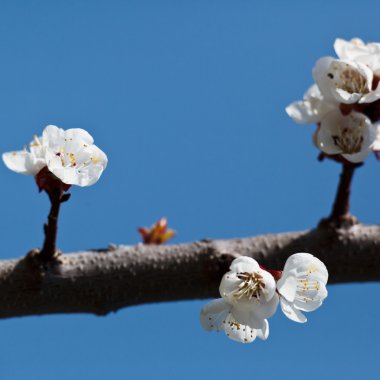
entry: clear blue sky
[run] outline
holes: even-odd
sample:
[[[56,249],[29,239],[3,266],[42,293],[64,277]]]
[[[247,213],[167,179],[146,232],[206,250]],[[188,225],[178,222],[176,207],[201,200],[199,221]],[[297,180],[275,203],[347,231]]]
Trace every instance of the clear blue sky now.
[[[49,123],[65,128],[81,127],[91,132],[96,142],[109,155],[109,166],[96,187],[72,190],[72,200],[63,206],[58,244],[64,252],[105,246],[109,243],[133,244],[138,241],[136,226],[147,225],[165,215],[178,233],[175,243],[203,238],[228,238],[304,229],[314,226],[330,210],[340,169],[336,163],[316,161],[317,152],[310,141],[314,127],[295,125],[283,111],[287,103],[300,98],[312,81],[311,70],[317,58],[333,53],[332,45],[336,37],[348,38],[359,36],[365,40],[380,41],[379,22],[380,4],[376,1],[293,1],[157,0],[28,1],[3,0],[0,4],[0,122],[2,133],[0,152],[21,147]],[[182,302],[134,307],[103,318],[84,315],[43,316],[0,321],[0,378],[16,380],[87,379],[93,380],[144,379],[230,379],[234,376],[247,379],[343,379],[374,378],[378,371],[378,346],[379,284],[330,286],[328,299],[320,310],[311,314],[306,325],[292,323],[279,313],[271,321],[271,333],[268,341],[242,345],[229,341],[221,334],[202,332],[198,322],[199,310],[206,301]],[[29,249],[41,245],[43,224],[49,211],[46,194],[38,194],[33,179],[14,174],[0,164],[1,188],[1,259],[23,256]],[[353,211],[365,223],[379,222],[379,164],[371,157],[357,174],[353,188]]]

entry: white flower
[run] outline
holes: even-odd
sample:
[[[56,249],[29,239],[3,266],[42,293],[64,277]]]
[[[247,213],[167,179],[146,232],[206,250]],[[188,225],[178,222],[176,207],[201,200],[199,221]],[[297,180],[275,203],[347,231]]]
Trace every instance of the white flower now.
[[[373,74],[372,70],[362,63],[348,60],[341,60],[330,57],[323,57],[318,60],[313,71],[313,76],[319,88],[321,93],[326,101],[350,104],[357,103],[370,103],[380,98],[380,85],[377,83],[376,89],[372,89],[373,81]]]
[[[253,259],[248,257],[239,257],[233,261],[230,267],[230,271],[223,276],[219,289],[222,299],[215,300],[205,306],[201,312],[201,324],[207,330],[224,330],[227,336],[234,340],[245,343],[253,341],[257,336],[265,340],[269,334],[269,327],[267,319],[273,315],[277,308],[279,300],[276,291],[276,286],[275,281],[272,275],[266,271],[260,268],[259,264]]]
[[[365,44],[360,38],[355,38],[350,41],[347,41],[343,39],[336,39],[334,46],[335,51],[337,55],[340,59],[347,60],[352,60],[364,64],[370,68],[373,72],[378,73],[380,69],[380,43],[371,43]]]
[[[282,276],[277,283],[277,289],[280,295],[280,300],[281,308],[285,315],[290,319],[297,322],[302,323],[306,322],[307,320],[302,311],[307,312],[313,311],[320,307],[323,301],[327,296],[326,284],[328,279],[328,272],[324,264],[318,259],[312,255],[307,253],[297,253],[292,255],[287,259]]]
[[[347,160],[354,163],[358,163],[365,160],[374,148],[378,131],[377,126],[371,123],[370,119],[358,112],[352,112],[344,117],[338,109],[328,113],[322,120],[319,127],[316,132],[315,139],[316,144],[319,149],[328,155],[333,155],[340,154]]]
[[[107,157],[103,151],[93,144],[93,138],[84,129],[69,129],[65,131],[55,126],[50,125],[46,127],[43,133],[43,140],[46,145],[46,151],[45,155],[48,169],[63,182],[67,184],[82,186],[90,186],[97,182],[101,175],[107,164]]]
[[[93,139],[84,129],[69,129],[65,131],[53,125],[50,125],[45,128],[41,138],[35,137],[35,141],[30,144],[30,152],[24,151],[9,152],[3,154],[3,158],[4,162],[9,169],[22,174],[35,175],[45,166],[57,177],[65,184],[83,186],[89,186],[97,182],[101,175],[107,164],[107,158],[104,152],[93,144]]]
[[[325,114],[334,108],[334,104],[325,101],[319,90],[318,86],[314,83],[307,91],[304,95],[304,99],[301,101],[296,101],[289,105],[286,109],[287,114],[296,122],[302,124],[309,124],[318,123],[322,119]]]

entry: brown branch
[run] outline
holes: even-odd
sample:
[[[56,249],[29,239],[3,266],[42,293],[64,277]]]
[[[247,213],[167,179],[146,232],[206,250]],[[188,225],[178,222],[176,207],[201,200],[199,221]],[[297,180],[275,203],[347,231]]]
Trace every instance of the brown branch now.
[[[29,254],[25,259],[0,261],[0,318],[30,315],[61,313],[94,313],[100,315],[128,306],[145,303],[217,297],[220,278],[227,270],[232,259],[239,255],[247,255],[253,257],[268,269],[281,269],[287,257],[296,252],[310,252],[322,259],[327,265],[330,275],[329,283],[361,281],[380,281],[380,227],[357,225],[349,229],[335,230],[321,227],[311,231],[266,235],[243,239],[204,241],[178,245],[160,246],[143,245],[114,247],[107,250],[95,250],[60,256],[61,263],[54,262],[40,266],[35,254]]]

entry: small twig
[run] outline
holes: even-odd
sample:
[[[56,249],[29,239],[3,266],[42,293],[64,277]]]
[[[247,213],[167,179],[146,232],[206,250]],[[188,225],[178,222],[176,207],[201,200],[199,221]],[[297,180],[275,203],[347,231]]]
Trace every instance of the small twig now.
[[[357,223],[357,219],[350,214],[350,196],[352,179],[356,168],[363,164],[352,165],[342,164],[342,171],[340,175],[340,179],[337,191],[330,216],[326,219],[322,220],[322,223],[331,223],[338,227],[345,225],[349,225],[350,226]]]
[[[335,199],[329,219],[337,221],[350,215],[350,198],[351,184],[355,168],[354,166],[350,166],[343,164],[342,167],[342,171],[340,175],[340,179]]]
[[[44,225],[45,238],[43,246],[39,256],[43,261],[50,261],[55,259],[57,254],[56,243],[58,227],[58,220],[60,208],[62,201],[62,193],[59,189],[55,189],[47,192],[51,203],[51,207],[50,212],[48,216],[48,223]]]

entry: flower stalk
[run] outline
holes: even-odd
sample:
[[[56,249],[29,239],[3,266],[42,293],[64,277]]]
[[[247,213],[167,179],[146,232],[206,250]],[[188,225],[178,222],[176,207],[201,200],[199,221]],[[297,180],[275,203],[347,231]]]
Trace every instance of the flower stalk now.
[[[44,226],[45,240],[42,248],[38,255],[42,261],[52,261],[57,257],[58,251],[56,247],[57,234],[58,230],[58,221],[61,203],[65,202],[69,199],[71,194],[65,192],[71,187],[71,186],[64,183],[57,177],[49,171],[47,167],[45,167],[39,171],[35,177],[36,182],[40,192],[45,191],[49,198],[51,205],[50,211],[48,217],[48,222]]]
[[[352,165],[342,164],[342,170],[337,191],[333,205],[331,213],[328,219],[328,221],[339,227],[343,225],[348,223],[352,225],[357,222],[355,218],[351,215],[350,210],[350,201],[351,185],[354,173],[357,167],[361,166],[361,164]]]
[[[43,247],[40,252],[39,257],[44,261],[50,261],[55,259],[57,255],[56,243],[58,228],[58,220],[59,216],[60,206],[62,202],[62,193],[59,189],[55,189],[48,192],[49,200],[50,198],[51,206],[50,211],[48,217],[48,222],[44,225],[44,229],[45,237]]]

